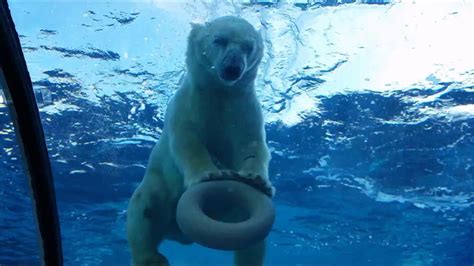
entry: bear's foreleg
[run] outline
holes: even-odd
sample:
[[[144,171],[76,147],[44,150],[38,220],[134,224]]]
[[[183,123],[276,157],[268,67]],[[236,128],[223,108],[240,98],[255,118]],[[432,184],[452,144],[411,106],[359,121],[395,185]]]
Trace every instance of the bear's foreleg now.
[[[239,167],[238,171],[240,175],[245,176],[251,174],[257,176],[257,175],[266,181],[268,181],[268,169],[270,158],[270,154],[267,147],[263,141],[253,141],[243,145],[238,156],[239,160]]]
[[[271,183],[268,176],[268,170],[270,158],[270,153],[266,145],[263,140],[259,141],[253,141],[249,143],[242,145],[240,149],[237,150],[240,152],[235,155],[237,162],[236,164],[238,168],[237,170],[238,174],[242,177],[250,180],[256,185],[264,189],[270,196],[274,196],[274,188]]]
[[[190,122],[186,124],[183,123],[177,126],[182,127],[173,130],[174,134],[170,136],[170,150],[175,161],[184,177],[184,183],[185,189],[193,184],[198,183],[210,173],[216,172],[219,170],[212,161],[211,156],[201,140],[198,136],[194,127],[188,125],[192,122]]]

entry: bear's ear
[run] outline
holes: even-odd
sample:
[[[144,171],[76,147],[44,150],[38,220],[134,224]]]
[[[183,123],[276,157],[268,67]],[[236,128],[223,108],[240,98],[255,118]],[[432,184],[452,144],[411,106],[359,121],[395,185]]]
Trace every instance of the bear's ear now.
[[[191,22],[191,31],[189,35],[189,39],[191,40],[195,40],[196,38],[205,27],[204,25],[197,23],[195,23]]]
[[[190,23],[192,30],[199,28],[202,28],[203,26],[203,25],[199,23],[192,22]]]

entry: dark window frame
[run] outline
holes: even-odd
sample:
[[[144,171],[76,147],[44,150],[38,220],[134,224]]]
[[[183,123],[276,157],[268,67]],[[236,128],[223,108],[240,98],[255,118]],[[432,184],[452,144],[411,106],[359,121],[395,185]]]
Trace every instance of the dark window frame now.
[[[26,167],[32,192],[32,197],[40,236],[42,260],[44,265],[63,265],[61,237],[52,172],[39,113],[26,63],[8,5],[7,0],[0,0],[0,71],[4,74],[0,76],[6,86],[4,92],[11,117],[16,129],[17,137]]]

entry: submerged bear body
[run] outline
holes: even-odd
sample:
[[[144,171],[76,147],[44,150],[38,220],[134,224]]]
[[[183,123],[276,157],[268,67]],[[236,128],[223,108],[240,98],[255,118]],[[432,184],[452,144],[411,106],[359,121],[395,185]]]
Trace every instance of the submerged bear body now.
[[[189,38],[186,57],[187,71],[185,79],[167,107],[162,135],[152,151],[144,179],[131,198],[127,214],[127,232],[134,265],[168,265],[167,259],[156,250],[161,240],[168,239],[190,244],[189,239],[182,235],[176,224],[176,205],[181,195],[188,187],[207,179],[231,176],[231,172],[238,173],[241,177],[250,179],[272,193],[273,189],[268,178],[268,167],[270,156],[266,143],[262,111],[254,89],[254,82],[263,53],[263,44],[260,34],[245,20],[234,17],[222,17],[204,25],[193,24]],[[235,265],[262,265],[264,255],[264,242],[248,249],[236,252]]]

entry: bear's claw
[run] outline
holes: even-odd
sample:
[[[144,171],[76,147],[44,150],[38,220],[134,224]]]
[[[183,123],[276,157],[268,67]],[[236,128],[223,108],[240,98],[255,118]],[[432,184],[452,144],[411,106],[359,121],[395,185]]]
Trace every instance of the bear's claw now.
[[[237,172],[232,170],[221,170],[213,172],[207,173],[203,179],[199,182],[204,182],[220,180],[234,180],[242,182],[255,188],[264,193],[270,197],[273,197],[275,193],[275,189],[270,182],[264,179],[261,175],[250,173]]]
[[[233,177],[238,174],[234,171],[230,170],[218,170],[220,171],[215,171],[207,173],[207,178],[203,178],[208,181],[210,180],[221,179],[229,179],[233,178]]]

